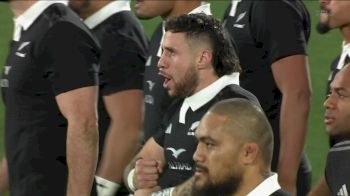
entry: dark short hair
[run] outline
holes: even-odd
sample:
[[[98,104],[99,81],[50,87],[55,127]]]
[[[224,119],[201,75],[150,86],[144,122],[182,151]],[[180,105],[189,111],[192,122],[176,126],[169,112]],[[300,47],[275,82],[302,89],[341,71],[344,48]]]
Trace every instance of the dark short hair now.
[[[182,15],[171,19],[165,22],[165,31],[169,31],[173,33],[185,33],[186,39],[191,39],[195,38],[199,39],[203,37],[210,40],[213,52],[213,66],[215,70],[217,75],[220,77],[227,74],[231,74],[233,72],[237,72],[241,71],[238,58],[235,50],[229,40],[228,35],[225,30],[220,21],[211,16],[201,13],[195,14]]]

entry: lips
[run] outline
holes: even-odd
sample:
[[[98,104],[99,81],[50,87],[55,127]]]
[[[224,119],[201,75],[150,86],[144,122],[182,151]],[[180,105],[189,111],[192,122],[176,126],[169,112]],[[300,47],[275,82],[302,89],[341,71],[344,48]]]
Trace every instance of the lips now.
[[[167,74],[163,71],[160,71],[159,74],[160,75],[164,78],[163,87],[167,89],[169,88],[169,83],[171,80],[171,76]]]
[[[330,116],[327,116],[327,114],[324,118],[324,123],[327,125],[332,124],[335,120],[335,118]]]
[[[198,176],[196,177],[203,175],[208,172],[207,168],[203,167],[205,166],[196,165],[195,170],[195,176]]]

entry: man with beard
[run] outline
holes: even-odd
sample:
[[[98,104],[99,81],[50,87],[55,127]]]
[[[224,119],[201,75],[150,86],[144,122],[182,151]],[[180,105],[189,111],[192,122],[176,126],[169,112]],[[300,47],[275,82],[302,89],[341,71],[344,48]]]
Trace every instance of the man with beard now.
[[[193,177],[185,183],[172,189],[154,193],[153,195],[164,195],[181,196],[185,195],[202,196],[214,196],[218,195],[223,196],[243,196],[247,195],[252,196],[266,196],[270,195],[279,196],[290,195],[282,190],[278,182],[276,173],[272,173],[270,169],[273,149],[273,135],[271,127],[264,113],[260,107],[245,99],[238,98],[234,98],[217,102],[203,117],[195,133],[198,143],[197,148],[194,154],[193,158],[195,162],[195,173]],[[150,195],[141,191],[134,195]]]
[[[9,5],[14,14],[14,33],[1,81],[2,95],[6,107],[5,114],[5,140],[6,160],[1,168],[8,171],[8,179],[11,195],[15,196],[36,195],[34,196],[90,195],[97,162],[98,144],[97,105],[99,60],[100,48],[90,32],[73,11],[66,6],[64,1],[24,1],[10,0]]]
[[[91,30],[101,45],[100,74],[99,105],[98,104],[99,122],[100,144],[100,160],[96,176],[97,191],[99,195],[108,196],[113,195],[118,191],[123,179],[123,172],[127,164],[131,161],[139,147],[138,143],[140,134],[142,129],[143,103],[143,94],[142,90],[144,66],[147,56],[148,41],[139,21],[131,11],[130,6],[130,1],[126,0],[106,1],[82,0],[70,0],[69,5],[73,10],[77,12],[84,22]]]
[[[349,175],[350,177],[350,126],[349,122],[350,112],[350,64],[346,64],[336,75],[330,86],[330,90],[331,92],[324,104],[325,108],[326,108],[324,121],[326,125],[326,130],[330,136],[338,136],[339,141],[330,148],[327,159],[325,174],[323,178],[315,190],[314,190],[308,195],[313,196],[331,196],[329,195],[345,196],[349,195],[350,180]]]
[[[212,17],[202,14],[192,14],[188,15],[183,15],[170,20],[165,23],[165,33],[162,45],[163,52],[158,64],[159,68],[159,74],[164,77],[163,85],[171,97],[177,97],[178,99],[174,101],[165,116],[161,127],[157,133],[147,141],[147,142],[126,171],[128,186],[132,189],[151,189],[156,190],[160,188],[165,188],[175,186],[183,182],[193,175],[194,163],[192,157],[196,147],[197,142],[194,136],[194,132],[198,125],[201,118],[212,105],[217,102],[224,99],[239,97],[244,98],[259,104],[255,96],[238,86],[238,75],[239,67],[238,60],[233,53],[234,51],[228,40],[224,35],[224,30],[220,22]]]
[[[248,0],[232,0],[225,14],[224,23],[227,30],[232,36],[238,50],[238,55],[242,68],[242,72],[240,76],[240,83],[242,87],[251,92],[258,98],[271,124],[274,134],[274,150],[271,170],[278,173],[281,186],[292,193],[303,196],[309,192],[311,185],[311,169],[304,151],[304,147],[308,124],[308,120],[311,98],[311,90],[307,52],[307,44],[310,34],[310,19],[309,14],[302,0],[260,0],[256,1]]]
[[[330,85],[334,79],[337,73],[349,62],[350,54],[350,15],[349,11],[350,7],[350,1],[322,0],[320,3],[321,11],[319,24],[317,25],[317,29],[319,33],[324,34],[328,32],[333,29],[339,28],[342,34],[343,38],[342,52],[339,56],[335,58],[331,65],[331,71],[328,80],[327,90],[326,93],[327,97],[331,95],[331,90]],[[321,194],[329,195],[328,190],[326,184],[325,176],[322,176],[319,182],[315,187],[310,193],[310,195],[323,195]],[[338,135],[330,135],[330,147],[345,139]]]
[[[164,30],[163,21],[157,27],[151,39],[149,51],[150,53],[145,68],[143,89],[144,93],[145,114],[144,119],[144,143],[157,132],[161,123],[163,117],[172,100],[172,98],[167,94],[166,90],[163,86],[163,78],[158,73],[158,69],[157,64],[161,55],[161,48],[160,46],[163,39]],[[136,15],[141,19],[150,19],[159,16],[161,16],[164,21],[183,14],[194,13],[203,13],[211,15],[210,4],[199,0],[184,1],[164,0],[137,0],[135,4]]]

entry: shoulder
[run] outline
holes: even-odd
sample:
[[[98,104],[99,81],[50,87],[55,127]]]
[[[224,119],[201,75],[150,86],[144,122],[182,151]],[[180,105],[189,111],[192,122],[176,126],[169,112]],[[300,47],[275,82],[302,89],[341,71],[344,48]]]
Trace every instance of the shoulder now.
[[[227,86],[223,89],[222,89],[216,97],[220,99],[238,98],[242,98],[247,99],[255,104],[260,106],[260,104],[258,100],[255,95],[248,91],[238,85],[234,84],[232,84]]]

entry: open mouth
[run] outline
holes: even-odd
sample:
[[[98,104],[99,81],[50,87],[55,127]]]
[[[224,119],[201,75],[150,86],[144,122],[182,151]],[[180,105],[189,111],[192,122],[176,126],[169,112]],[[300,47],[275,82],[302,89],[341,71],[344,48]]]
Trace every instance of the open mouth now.
[[[160,75],[164,78],[163,87],[167,89],[168,89],[170,81],[172,80],[170,75],[167,74],[161,71],[160,70],[159,75]]]

